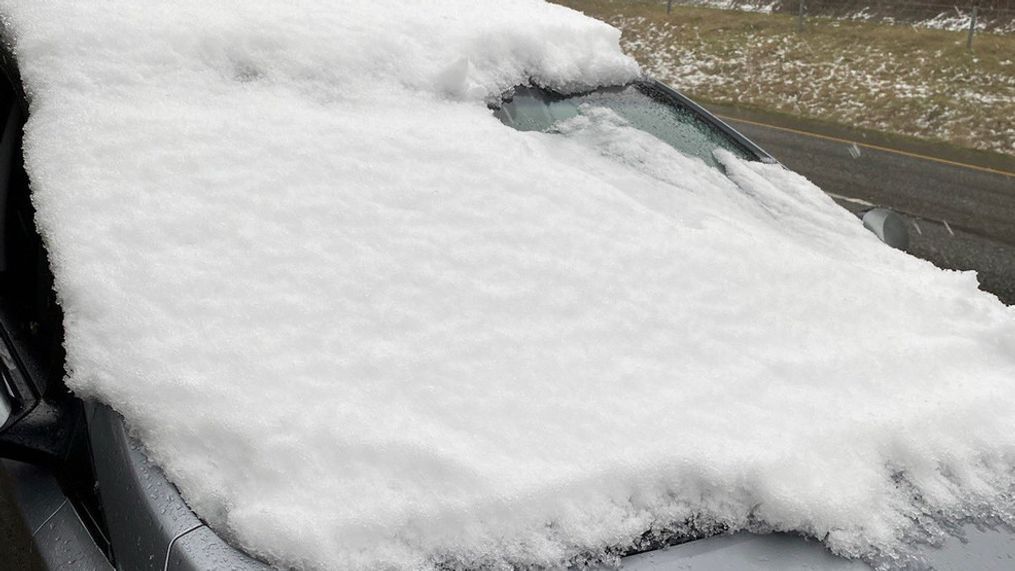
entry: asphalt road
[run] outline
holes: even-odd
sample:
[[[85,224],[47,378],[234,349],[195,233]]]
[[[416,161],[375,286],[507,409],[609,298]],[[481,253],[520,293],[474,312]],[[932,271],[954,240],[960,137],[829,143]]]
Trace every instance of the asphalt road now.
[[[948,269],[976,270],[983,290],[992,292],[1008,305],[1015,305],[1015,158],[1009,174],[1004,168],[980,166],[905,152],[893,152],[823,136],[726,117],[727,122],[791,169],[803,175],[836,198],[839,203],[853,211],[876,205],[893,209],[910,217],[910,253]]]

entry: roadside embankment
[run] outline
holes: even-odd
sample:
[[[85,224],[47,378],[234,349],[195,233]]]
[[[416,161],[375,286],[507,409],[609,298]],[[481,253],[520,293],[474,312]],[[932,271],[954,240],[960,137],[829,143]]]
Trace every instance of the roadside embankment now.
[[[623,49],[637,58],[647,72],[702,101],[793,116],[856,128],[878,131],[1015,156],[1015,35],[978,34],[973,51],[967,51],[965,33],[825,18],[810,18],[801,33],[793,16],[675,5],[668,15],[664,3],[623,0],[557,0],[561,3],[621,28]]]

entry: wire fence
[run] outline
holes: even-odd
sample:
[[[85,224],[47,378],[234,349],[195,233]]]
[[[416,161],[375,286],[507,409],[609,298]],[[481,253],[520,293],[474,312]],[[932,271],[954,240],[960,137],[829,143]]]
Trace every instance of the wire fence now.
[[[798,29],[802,32],[806,30],[809,18],[818,17],[913,25],[930,28],[967,32],[967,48],[972,49],[974,36],[979,32],[1015,33],[1015,0],[801,0],[665,0],[668,12],[673,6],[686,5],[757,12],[792,14],[798,18]]]
[[[862,11],[880,11],[890,14],[912,13],[935,14],[955,10],[968,12],[975,6],[982,15],[1015,15],[1015,0],[962,0],[944,1],[922,0],[804,0],[806,4],[823,13],[854,13]],[[801,0],[669,0],[668,4],[678,5],[683,4],[744,9],[755,11],[796,12]]]
[[[865,11],[871,13],[882,13],[886,15],[914,15],[933,16],[939,14],[952,12],[962,14],[968,14],[975,8],[979,14],[985,17],[1015,17],[1015,2],[1008,0],[992,0],[943,2],[899,0],[781,0],[769,3],[773,11],[798,11],[799,4],[803,3],[813,12],[823,14],[847,14]],[[733,5],[737,4],[737,0],[730,0]]]

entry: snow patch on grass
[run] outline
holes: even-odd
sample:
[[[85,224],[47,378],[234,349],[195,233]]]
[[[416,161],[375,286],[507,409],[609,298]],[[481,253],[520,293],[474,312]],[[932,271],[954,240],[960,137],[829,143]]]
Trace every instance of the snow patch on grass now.
[[[921,39],[904,35],[870,36],[864,41],[852,41],[851,31],[834,31],[824,28],[799,36],[788,19],[767,24],[751,21],[732,21],[720,29],[700,12],[667,19],[664,11],[652,15],[628,14],[608,5],[590,12],[623,30],[622,47],[640,61],[646,72],[686,92],[715,102],[745,105],[831,121],[850,126],[947,141],[974,148],[1015,155],[1015,76],[1000,51],[969,57],[963,45],[930,44],[914,48]]]
[[[954,6],[931,16],[935,7],[928,4],[863,6],[857,3],[841,5],[830,3],[807,4],[806,17],[829,18],[843,20],[873,22],[917,28],[956,31],[965,31],[969,29],[972,18],[972,9],[967,6]],[[778,12],[796,14],[799,5],[796,1],[789,3],[778,0],[676,0],[673,5],[688,6],[769,14]],[[1015,22],[1009,9],[979,11],[975,28],[979,32],[988,32],[1004,34],[1015,32]],[[643,3],[638,0],[628,0],[628,4]]]
[[[673,4],[713,8],[717,9],[734,10],[747,12],[770,13],[778,6],[778,1],[755,1],[733,0],[689,0],[681,1],[679,0]]]

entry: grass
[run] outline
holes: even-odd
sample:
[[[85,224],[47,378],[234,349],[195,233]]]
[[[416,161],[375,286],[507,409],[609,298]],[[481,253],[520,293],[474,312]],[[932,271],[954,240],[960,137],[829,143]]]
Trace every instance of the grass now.
[[[858,128],[889,132],[1015,156],[1015,35],[981,34],[974,39],[974,51],[967,51],[965,33],[822,18],[809,18],[804,33],[797,33],[797,20],[791,15],[753,13],[676,5],[668,16],[664,3],[623,0],[555,0],[622,29],[622,46],[652,75],[703,101],[789,114]]]

